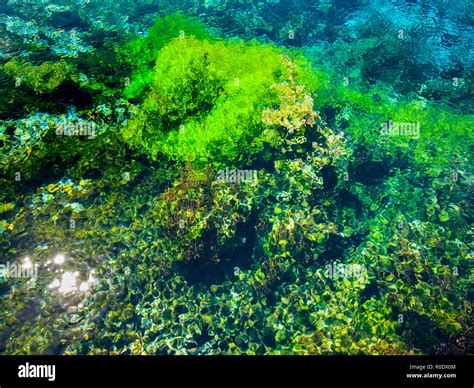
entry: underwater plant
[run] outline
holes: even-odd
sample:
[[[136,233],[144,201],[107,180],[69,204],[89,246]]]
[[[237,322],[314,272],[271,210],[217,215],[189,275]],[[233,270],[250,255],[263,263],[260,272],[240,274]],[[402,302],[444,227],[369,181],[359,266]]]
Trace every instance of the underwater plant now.
[[[50,93],[62,84],[65,80],[69,71],[67,64],[65,61],[53,63],[49,62],[45,62],[38,66],[32,64],[25,61],[20,61],[14,58],[3,65],[3,71],[10,76],[14,78],[19,87],[23,83],[32,89],[35,93],[39,94]]]
[[[130,64],[133,68],[133,72],[127,83],[124,93],[125,97],[143,100],[146,92],[151,84],[154,72],[153,69],[155,65],[159,51],[174,39],[178,37],[193,37],[200,40],[206,39],[211,41],[212,37],[207,31],[205,25],[196,18],[189,17],[179,13],[174,13],[162,18],[158,18],[150,29],[145,37],[135,39],[127,43],[125,47],[121,50],[124,62]]]
[[[247,44],[240,42],[202,41],[184,36],[176,38],[159,52],[150,89],[137,114],[123,131],[124,138],[132,145],[149,154],[155,160],[160,153],[173,160],[194,161],[202,164],[210,160],[228,162],[245,161],[244,156],[258,146],[257,139],[262,128],[261,113],[266,106],[278,102],[271,86],[279,83],[288,78],[289,70],[277,49],[255,43]]]
[[[15,354],[401,354],[472,353],[467,340],[472,332],[472,255],[469,250],[472,118],[467,109],[420,97],[420,93],[402,94],[383,82],[363,82],[385,55],[366,57],[377,50],[377,40],[366,36],[357,43],[339,42],[333,46],[338,56],[329,58],[325,47],[308,47],[302,52],[255,40],[223,39],[237,26],[242,32],[269,36],[288,46],[308,43],[326,31],[326,17],[337,1],[320,2],[298,18],[294,4],[284,18],[277,14],[287,2],[221,2],[213,8],[185,1],[190,10],[207,11],[200,19],[178,13],[151,20],[179,5],[153,1],[127,4],[135,12],[133,21],[120,14],[124,3],[103,12],[97,4],[76,12],[79,20],[96,11],[89,30],[78,35],[95,49],[63,51],[57,39],[52,50],[43,49],[20,56],[2,52],[1,91],[11,90],[18,76],[21,85],[0,97],[13,107],[0,106],[0,158],[0,266],[8,261],[41,267],[37,279],[0,277],[0,353]],[[35,7],[39,23],[62,22],[78,8],[75,1],[66,6]],[[237,10],[222,33],[205,26],[200,20],[221,21],[220,8]],[[5,44],[14,48],[33,26],[14,32],[12,18],[0,19],[9,28]],[[402,42],[385,40],[389,61],[407,49]],[[59,104],[64,86],[73,84],[83,95]],[[83,136],[73,130],[93,122],[94,136]],[[30,12],[19,1],[12,1],[22,18]],[[320,22],[308,26],[308,15],[318,15]],[[355,14],[352,29],[361,33]],[[291,32],[297,37],[308,33],[303,40],[290,38]]]

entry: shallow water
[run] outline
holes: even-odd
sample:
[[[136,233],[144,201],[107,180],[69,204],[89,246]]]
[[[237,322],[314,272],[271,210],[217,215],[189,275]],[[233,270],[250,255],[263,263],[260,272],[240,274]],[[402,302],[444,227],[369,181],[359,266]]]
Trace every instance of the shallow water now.
[[[8,1],[0,7],[0,290],[0,352],[7,354],[472,354],[472,256],[470,248],[471,212],[473,26],[469,3],[460,1],[185,1]]]

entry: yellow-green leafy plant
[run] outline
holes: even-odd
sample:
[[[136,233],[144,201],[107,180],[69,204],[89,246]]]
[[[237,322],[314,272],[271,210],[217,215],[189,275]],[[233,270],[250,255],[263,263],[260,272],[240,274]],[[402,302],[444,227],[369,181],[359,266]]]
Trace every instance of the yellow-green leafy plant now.
[[[45,94],[53,92],[56,89],[68,78],[70,71],[70,67],[65,61],[53,62],[44,62],[39,65],[35,65],[25,60],[14,58],[3,65],[3,71],[15,80],[15,84],[18,88],[23,85],[29,87],[37,94]]]
[[[253,43],[216,41],[216,42],[201,41],[194,38],[182,37],[174,39],[159,52],[150,91],[135,117],[123,131],[124,138],[131,144],[151,155],[155,160],[160,153],[173,160],[192,161],[203,163],[209,160],[230,162],[245,159],[245,156],[262,149],[261,135],[264,129],[262,118],[262,110],[280,103],[279,96],[273,87],[293,77],[297,80],[299,73],[307,71],[301,68],[297,72],[292,69],[288,61],[274,47]]]

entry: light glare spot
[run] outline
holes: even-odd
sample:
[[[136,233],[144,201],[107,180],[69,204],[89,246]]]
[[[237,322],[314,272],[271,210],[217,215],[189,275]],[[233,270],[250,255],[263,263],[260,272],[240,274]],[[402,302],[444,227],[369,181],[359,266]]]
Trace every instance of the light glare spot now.
[[[65,257],[63,255],[59,254],[54,258],[54,263],[59,265],[64,263],[65,259]]]
[[[21,266],[22,268],[26,269],[30,269],[34,266],[33,265],[29,257],[25,257],[23,261],[23,264]]]

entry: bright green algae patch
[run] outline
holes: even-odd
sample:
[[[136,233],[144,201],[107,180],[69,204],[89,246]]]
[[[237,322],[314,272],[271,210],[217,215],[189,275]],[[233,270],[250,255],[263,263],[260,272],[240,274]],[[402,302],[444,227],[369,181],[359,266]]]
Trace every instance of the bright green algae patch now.
[[[125,47],[120,50],[124,61],[130,64],[133,68],[133,72],[126,83],[125,96],[129,98],[143,99],[145,93],[148,89],[153,78],[153,68],[159,51],[167,44],[177,37],[193,37],[201,40],[205,39],[212,40],[213,38],[199,19],[185,16],[180,13],[176,13],[157,19],[146,37],[135,39],[127,43]]]
[[[314,89],[317,94],[318,108],[323,111],[328,110],[332,111],[336,110],[335,122],[337,126],[345,128],[345,132],[355,138],[359,146],[363,144],[368,147],[375,145],[382,148],[383,152],[374,156],[378,158],[387,158],[397,154],[409,155],[416,163],[426,166],[428,174],[435,177],[448,165],[459,166],[467,161],[466,157],[470,154],[474,132],[474,115],[461,113],[454,107],[429,101],[413,93],[408,95],[401,95],[397,93],[388,85],[381,84],[373,86],[351,84],[346,86],[340,76],[331,71],[322,71],[318,69],[314,78],[317,80]],[[383,133],[383,126],[389,119],[394,122],[411,123],[417,124],[419,132],[413,136],[391,136],[387,133]]]
[[[243,144],[253,153],[258,152],[258,145],[254,140],[260,136],[263,127],[261,117],[263,109],[278,102],[278,98],[270,87],[290,78],[290,70],[283,60],[280,52],[275,48],[255,43],[246,44],[242,42],[209,42],[184,37],[175,39],[159,52],[150,89],[138,113],[127,128],[123,130],[124,137],[129,143],[148,153],[155,159],[159,153],[175,160],[205,162],[211,159],[232,161],[238,158]]]

